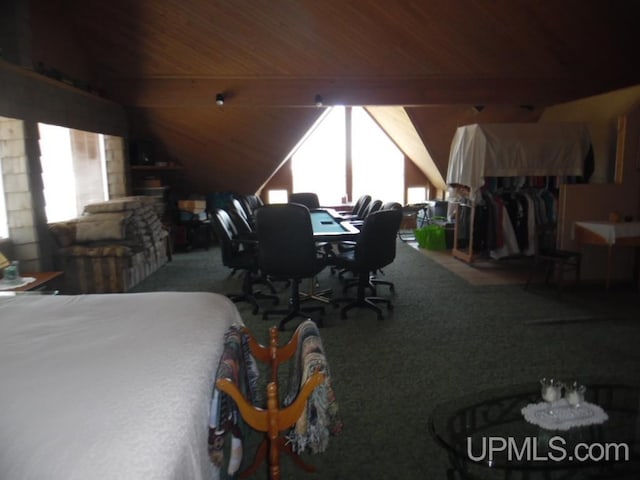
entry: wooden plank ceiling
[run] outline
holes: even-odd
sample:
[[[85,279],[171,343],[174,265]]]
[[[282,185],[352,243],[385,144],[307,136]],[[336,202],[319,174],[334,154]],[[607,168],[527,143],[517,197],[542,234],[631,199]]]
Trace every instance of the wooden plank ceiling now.
[[[85,79],[131,110],[132,135],[154,140],[163,156],[185,163],[187,182],[194,191],[230,190],[254,192],[285,157],[321,111],[312,105],[318,93],[327,104],[403,106],[443,177],[446,173],[448,146],[457,125],[486,121],[535,121],[545,106],[640,83],[640,72],[636,59],[640,31],[634,24],[640,12],[640,2],[617,0],[432,0],[391,2],[387,0],[194,0],[32,0],[33,58]],[[225,105],[217,108],[214,97],[220,92],[225,94]],[[64,36],[73,48],[53,48]],[[471,109],[479,104],[486,108],[479,114]],[[48,27],[54,17],[56,28]]]

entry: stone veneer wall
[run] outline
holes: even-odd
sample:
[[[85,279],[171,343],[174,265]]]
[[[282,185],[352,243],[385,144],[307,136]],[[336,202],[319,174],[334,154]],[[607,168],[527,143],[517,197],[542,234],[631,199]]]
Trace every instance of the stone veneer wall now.
[[[30,179],[29,164],[26,147],[27,141],[23,122],[19,120],[0,117],[0,152],[1,170],[5,195],[9,233],[13,248],[13,258],[21,261],[21,271],[36,271],[42,269],[38,232],[30,186]]]
[[[123,197],[128,195],[130,191],[128,182],[127,153],[125,142],[122,137],[105,135],[105,154],[109,199],[114,199]]]

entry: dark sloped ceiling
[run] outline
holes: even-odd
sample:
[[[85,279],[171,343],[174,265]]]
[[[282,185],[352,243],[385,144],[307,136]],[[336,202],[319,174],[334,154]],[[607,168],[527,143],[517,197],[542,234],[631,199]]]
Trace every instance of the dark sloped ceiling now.
[[[132,109],[132,135],[153,139],[162,155],[184,163],[186,181],[196,190],[231,189],[248,192],[259,187],[321,113],[313,105],[315,94],[321,94],[327,104],[404,105],[439,169],[445,176],[449,143],[456,126],[481,121],[535,121],[545,106],[640,83],[640,72],[635,59],[640,33],[634,24],[640,12],[640,2],[616,0],[513,1],[425,0],[421,2],[377,0],[220,1],[206,0],[31,0],[34,59],[87,79],[106,96]],[[223,91],[228,99],[222,109],[215,106],[215,94]],[[487,107],[479,114],[472,114],[474,104]],[[535,105],[533,112],[518,106]]]
[[[194,192],[233,191],[244,193],[253,193],[274,169],[288,154],[295,144],[313,124],[319,112],[309,109],[295,109],[276,107],[248,108],[212,107],[207,105],[200,107],[148,108],[136,108],[132,110],[133,129],[132,137],[142,139],[152,138],[160,159],[174,161],[183,165],[188,188]]]

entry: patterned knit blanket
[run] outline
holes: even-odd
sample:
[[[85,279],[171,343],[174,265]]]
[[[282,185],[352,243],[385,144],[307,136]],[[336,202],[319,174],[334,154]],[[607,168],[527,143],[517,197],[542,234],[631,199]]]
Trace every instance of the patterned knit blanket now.
[[[210,411],[208,448],[210,457],[214,465],[221,467],[224,462],[224,444],[225,438],[229,432],[232,436],[231,458],[229,460],[228,474],[233,475],[239,467],[242,457],[241,415],[235,402],[231,397],[215,388],[215,383],[219,379],[225,378],[231,380],[247,400],[255,405],[259,402],[258,381],[259,372],[256,362],[250,351],[247,335],[242,331],[241,327],[231,326],[225,334],[223,352],[220,359],[215,379]]]
[[[308,399],[305,407],[300,417],[294,426],[287,434],[286,438],[291,444],[294,452],[301,453],[305,451],[315,454],[325,452],[330,435],[336,435],[342,431],[343,425],[338,413],[338,404],[331,383],[331,379],[329,370],[317,325],[312,320],[305,320],[298,328],[298,341],[297,348],[293,361],[293,365],[290,371],[289,390],[284,400],[285,407],[294,402],[306,380],[316,372],[324,373],[325,379],[323,383],[316,387]]]

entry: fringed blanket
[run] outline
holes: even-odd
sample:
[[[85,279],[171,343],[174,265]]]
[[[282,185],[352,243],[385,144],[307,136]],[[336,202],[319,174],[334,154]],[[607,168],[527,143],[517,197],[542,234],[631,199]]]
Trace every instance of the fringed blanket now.
[[[226,435],[231,432],[231,451],[228,466],[228,475],[234,475],[239,468],[242,458],[242,437],[240,428],[241,416],[237,406],[231,397],[215,388],[215,383],[218,379],[225,378],[230,379],[238,388],[243,395],[253,404],[259,403],[258,382],[259,371],[256,362],[250,351],[247,336],[240,327],[232,326],[225,332],[224,349],[219,364],[214,384],[209,423],[209,454],[212,461],[217,467],[222,467],[224,460],[223,448]]]
[[[331,384],[330,372],[325,356],[317,325],[312,320],[305,320],[298,328],[299,334],[297,348],[292,367],[290,377],[289,391],[284,400],[285,405],[289,405],[294,402],[306,380],[316,372],[324,373],[326,379],[311,394],[300,417],[294,426],[287,434],[287,439],[292,445],[293,450],[298,453],[306,451],[314,454],[324,452],[328,444],[329,436],[340,433],[343,425],[338,415],[338,405]]]

